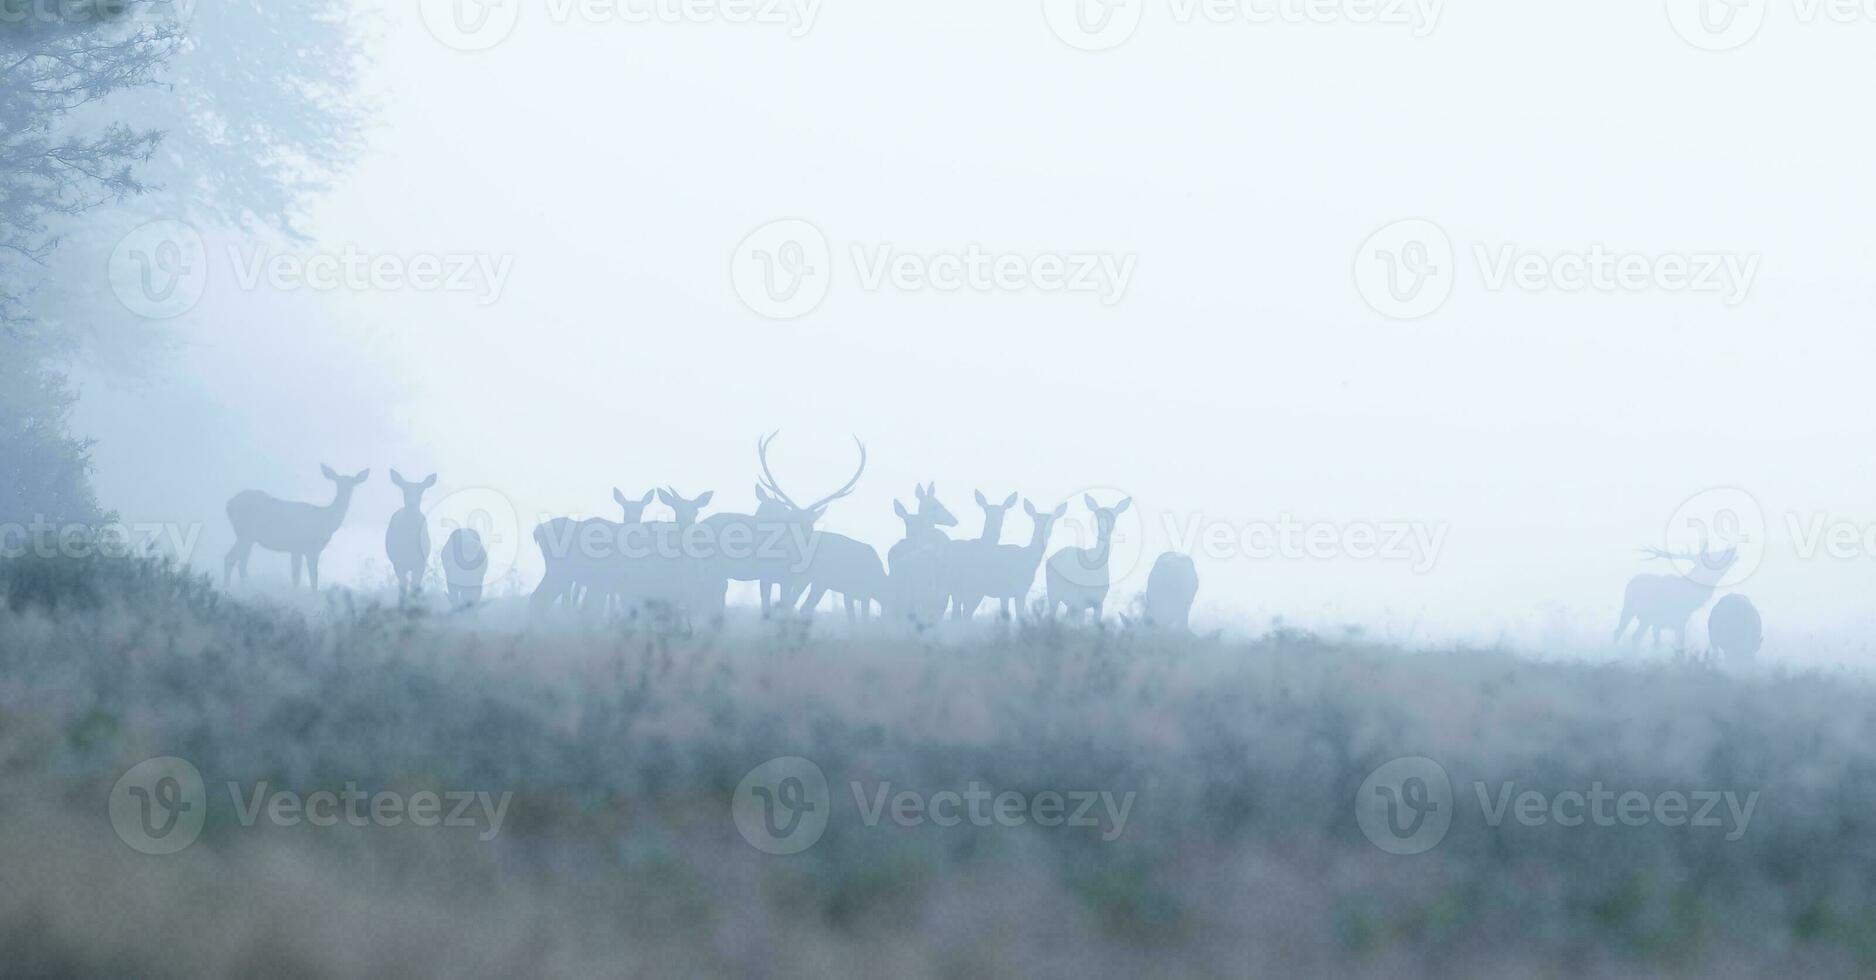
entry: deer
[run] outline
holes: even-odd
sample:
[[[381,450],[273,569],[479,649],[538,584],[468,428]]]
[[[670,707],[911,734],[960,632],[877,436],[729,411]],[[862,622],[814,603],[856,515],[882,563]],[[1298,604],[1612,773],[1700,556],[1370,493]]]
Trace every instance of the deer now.
[[[981,491],[975,491],[975,501],[985,514],[983,530],[977,539],[952,541],[945,548],[943,561],[946,587],[955,620],[969,621],[993,586],[999,569],[997,553],[1007,513],[1018,502],[1018,494],[1012,493],[1000,504],[992,504]]]
[[[934,625],[945,614],[948,597],[942,577],[944,550],[951,540],[941,528],[957,526],[957,518],[937,499],[934,482],[924,486],[915,486],[916,512],[909,512],[899,500],[894,499],[894,510],[906,527],[906,537],[891,547],[887,557],[889,603],[882,600],[882,611],[887,617],[922,629]]]
[[[1761,649],[1764,637],[1762,616],[1746,596],[1736,593],[1727,595],[1714,605],[1708,618],[1709,661],[1722,659],[1738,664],[1749,663]]]
[[[1110,587],[1109,563],[1113,533],[1118,516],[1128,510],[1132,498],[1124,499],[1112,508],[1101,507],[1091,494],[1086,494],[1083,502],[1096,518],[1097,538],[1094,548],[1067,547],[1056,552],[1046,563],[1045,582],[1049,617],[1053,620],[1060,606],[1077,618],[1088,611],[1098,623]]]
[[[1691,617],[1712,598],[1722,578],[1738,560],[1737,546],[1718,553],[1710,552],[1703,536],[1700,551],[1694,554],[1677,553],[1651,548],[1643,551],[1651,559],[1693,561],[1696,567],[1688,574],[1645,574],[1634,577],[1626,587],[1624,605],[1614,638],[1618,643],[1632,620],[1638,622],[1632,641],[1638,646],[1644,629],[1650,632],[1654,646],[1659,646],[1661,632],[1667,630],[1676,633],[1679,650],[1685,647],[1687,624]]]
[[[1189,617],[1199,586],[1195,563],[1189,556],[1169,551],[1158,558],[1149,574],[1146,592],[1143,597],[1145,616],[1144,623],[1150,628],[1160,628],[1189,632]]]
[[[421,509],[421,500],[424,493],[436,484],[437,476],[433,474],[421,483],[408,482],[394,467],[390,472],[391,481],[403,494],[404,506],[392,515],[385,536],[385,550],[393,568],[401,601],[421,593],[422,581],[428,566],[431,550],[431,539],[426,518]]]
[[[997,545],[987,557],[990,573],[985,580],[984,595],[998,604],[998,610],[1004,619],[1014,621],[1023,608],[1041,566],[1053,525],[1067,513],[1067,503],[1060,504],[1051,512],[1038,511],[1032,502],[1025,498],[1023,504],[1025,512],[1032,520],[1032,535],[1028,545]]]
[[[672,486],[656,490],[656,498],[673,511],[674,520],[643,523],[643,544],[636,543],[619,558],[621,565],[617,579],[612,583],[623,606],[630,610],[640,606],[653,607],[670,617],[672,622],[689,626],[698,615],[720,625],[724,610],[727,581],[706,556],[695,554],[699,549],[698,515],[714,498],[714,490],[687,499]]]
[[[238,568],[244,586],[247,580],[248,562],[253,546],[291,555],[292,583],[298,589],[303,563],[309,573],[312,590],[318,592],[318,565],[321,554],[343,522],[356,487],[370,478],[369,468],[351,476],[343,476],[322,463],[321,474],[336,485],[334,500],[326,506],[280,500],[261,491],[249,490],[236,494],[225,507],[237,540],[224,559],[224,589],[229,586],[231,573]]]
[[[758,503],[755,514],[718,514],[704,520],[701,541],[710,551],[706,558],[724,579],[758,582],[764,619],[777,607],[792,610],[808,583],[808,570],[818,543],[815,527],[831,504],[852,495],[865,471],[868,457],[865,445],[855,435],[854,440],[859,450],[859,464],[853,476],[835,492],[806,506],[796,503],[780,486],[771,471],[766,454],[779,435],[779,430],[759,439],[757,447],[761,476],[754,490]],[[779,590],[777,599],[771,602],[771,589]]]
[[[440,558],[448,597],[453,608],[464,609],[480,604],[488,565],[488,556],[480,534],[472,528],[460,528],[452,532],[444,544]]]
[[[641,525],[643,513],[656,495],[651,490],[636,501],[614,487],[613,498],[621,508],[623,521],[617,524],[601,519],[554,518],[537,526],[532,535],[542,552],[546,568],[542,581],[530,597],[531,608],[537,612],[547,610],[557,599],[570,607],[578,605],[595,584],[604,585],[608,573],[607,562],[624,548],[628,528]],[[602,589],[601,596],[610,594]]]

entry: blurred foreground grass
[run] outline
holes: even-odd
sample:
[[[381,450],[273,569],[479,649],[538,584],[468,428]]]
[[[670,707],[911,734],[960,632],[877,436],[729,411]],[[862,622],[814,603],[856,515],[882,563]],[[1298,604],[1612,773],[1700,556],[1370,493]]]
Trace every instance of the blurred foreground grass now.
[[[606,624],[532,623],[494,607],[455,617],[382,608],[335,593],[315,612],[236,602],[154,564],[40,563],[0,566],[0,946],[7,975],[964,975],[1009,974],[1664,975],[1867,974],[1876,968],[1876,764],[1873,687],[1850,673],[1729,675],[1660,663],[1530,662],[1500,651],[1410,652],[1281,632],[1257,640],[993,626],[927,639],[836,625],[734,623],[720,635],[677,638]],[[1759,793],[1750,825],[1734,840],[1721,828],[1487,825],[1473,786],[1547,792],[1589,789]],[[499,835],[462,828],[243,825],[227,787],[276,789],[512,793]],[[993,791],[1136,794],[1119,838],[1085,827],[867,824],[850,784],[934,794],[978,783]],[[1453,827],[1431,852],[1400,857],[1373,846],[1355,820],[1356,791],[1376,766],[1407,755],[1436,759],[1453,783]],[[747,844],[731,818],[731,795],[751,768],[783,755],[812,759],[832,786],[829,827],[806,852],[776,857]],[[202,837],[173,856],[139,854],[115,834],[106,805],[119,775],[156,755],[188,759],[209,788]]]

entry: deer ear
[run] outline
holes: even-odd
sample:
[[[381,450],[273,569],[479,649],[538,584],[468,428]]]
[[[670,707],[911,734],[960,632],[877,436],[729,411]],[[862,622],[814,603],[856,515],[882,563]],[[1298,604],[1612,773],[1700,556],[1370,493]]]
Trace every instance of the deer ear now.
[[[372,471],[368,468],[359,472],[353,479],[353,483],[362,483],[368,480]]]
[[[979,507],[989,508],[989,502],[981,491],[975,491],[975,500]]]
[[[1099,506],[1091,494],[1084,494],[1084,504],[1091,510],[1095,510],[1099,509]]]
[[[327,479],[336,481],[340,478],[337,473],[331,469],[328,465],[321,464],[321,473]]]
[[[615,487],[612,492],[614,501],[622,506],[628,504],[628,500],[620,489]]]
[[[1131,498],[1126,498],[1113,509],[1116,516],[1127,511],[1131,503]]]
[[[1018,493],[1012,492],[1004,502],[1001,508],[1006,509],[1014,507],[1019,498]]]
[[[902,503],[902,502],[895,498],[893,502],[895,515],[903,519],[909,519],[911,516]]]
[[[1069,506],[1065,503],[1062,503],[1054,510],[1052,516],[1058,520],[1066,515]]]
[[[428,489],[434,487],[438,478],[437,474],[433,473],[424,481],[422,485],[424,489]]]
[[[700,508],[708,505],[713,499],[714,495],[714,491],[706,491],[695,500],[695,505]]]
[[[771,502],[772,499],[763,488],[759,482],[755,487],[755,495],[759,502]]]
[[[1032,502],[1024,498],[1023,503],[1025,514],[1033,518],[1039,515]]]
[[[407,482],[395,468],[390,469],[390,478],[393,484],[401,488],[406,486]]]
[[[648,506],[654,498],[654,491],[647,491],[645,495],[638,501],[639,506]]]
[[[663,489],[655,491],[657,499],[666,506],[675,507],[675,504],[671,496]]]

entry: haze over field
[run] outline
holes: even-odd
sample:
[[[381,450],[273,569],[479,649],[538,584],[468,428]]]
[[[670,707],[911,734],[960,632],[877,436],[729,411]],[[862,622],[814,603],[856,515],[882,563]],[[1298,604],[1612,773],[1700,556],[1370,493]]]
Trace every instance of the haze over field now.
[[[76,427],[96,436],[99,489],[126,517],[207,522],[198,564],[212,569],[230,540],[221,505],[239,488],[321,500],[318,464],[441,473],[443,487],[499,489],[523,516],[611,513],[610,488],[717,490],[720,509],[748,508],[756,434],[782,428],[777,467],[809,491],[842,480],[850,431],[873,449],[873,469],[827,525],[885,547],[901,532],[889,502],[934,479],[973,532],[972,489],[1054,503],[1105,486],[1140,499],[1146,554],[1179,546],[1177,528],[1246,524],[1409,525],[1444,539],[1431,562],[1199,550],[1205,619],[1259,624],[1274,616],[1488,638],[1560,621],[1606,631],[1642,545],[1658,546],[1683,503],[1716,486],[1748,489],[1765,513],[1764,562],[1743,588],[1786,625],[1845,634],[1865,625],[1849,601],[1876,586],[1876,558],[1800,556],[1817,518],[1869,528],[1876,491],[1861,451],[1867,296],[1870,130],[1847,124],[1866,81],[1865,26],[1773,20],[1743,49],[1711,55],[1677,38],[1658,5],[1594,1],[1562,11],[1447,4],[1426,37],[1404,24],[1217,23],[1155,9],[1118,49],[1089,54],[1061,41],[1033,4],[974,2],[888,11],[828,0],[803,36],[765,24],[629,22],[528,8],[507,40],[478,54],[440,44],[415,3],[371,10],[377,45],[365,83],[382,108],[364,157],[312,210],[303,244],[212,233],[203,301],[166,327],[175,355],[89,375]],[[864,288],[883,250],[931,255],[976,245],[993,252],[1086,254],[1135,264],[1123,294]],[[1740,302],[1727,292],[1489,287],[1506,255],[1584,253],[1599,245],[1615,254],[1721,256],[1755,270]],[[1435,315],[1401,323],[1366,306],[1350,272],[1367,237],[1398,218],[1430,218],[1452,237],[1459,280]],[[739,241],[772,219],[811,220],[832,244],[833,288],[799,320],[768,320],[740,303],[729,272]],[[241,288],[257,250],[341,254],[438,256],[506,271],[498,294],[480,271],[466,290]],[[326,567],[356,582],[399,498],[383,480],[364,487]]]

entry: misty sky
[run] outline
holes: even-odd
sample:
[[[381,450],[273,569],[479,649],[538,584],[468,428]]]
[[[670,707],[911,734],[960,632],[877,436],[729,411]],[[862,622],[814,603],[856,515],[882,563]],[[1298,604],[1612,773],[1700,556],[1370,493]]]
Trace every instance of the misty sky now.
[[[374,7],[381,116],[367,155],[307,221],[311,244],[211,234],[207,295],[166,330],[174,352],[137,373],[90,371],[75,428],[96,437],[99,495],[127,519],[207,523],[197,563],[217,570],[230,537],[221,505],[240,488],[325,501],[319,463],[374,472],[324,563],[328,579],[358,580],[400,498],[386,474],[442,474],[431,502],[474,487],[512,499],[527,528],[542,514],[613,515],[611,488],[716,490],[716,511],[751,507],[757,435],[781,428],[773,463],[791,494],[820,497],[846,480],[857,433],[873,452],[866,479],[825,525],[887,547],[901,535],[890,502],[930,479],[973,537],[981,520],[970,491],[1055,502],[1132,494],[1140,520],[1118,552],[1147,555],[1115,595],[1130,598],[1176,527],[1249,524],[1410,525],[1443,536],[1435,560],[1201,557],[1200,619],[1359,624],[1417,636],[1567,628],[1607,636],[1628,578],[1688,500],[1716,487],[1742,487],[1762,506],[1768,533],[1745,549],[1764,558],[1743,585],[1778,633],[1853,628],[1876,578],[1876,557],[1801,558],[1788,529],[1826,518],[1867,530],[1876,515],[1868,433],[1872,238],[1869,24],[1801,23],[1796,7],[1775,7],[1751,44],[1716,55],[1682,41],[1658,2],[1598,0],[1563,7],[1451,1],[1423,38],[1407,24],[1176,22],[1175,7],[1152,6],[1126,44],[1094,54],[1063,43],[1034,1],[887,5],[825,0],[804,37],[774,25],[563,21],[530,4],[507,41],[475,55],[439,43],[411,1]],[[1098,256],[1132,265],[1125,293],[868,289],[853,254],[967,252]],[[1596,246],[1621,255],[1727,257],[1756,271],[1747,293],[1491,288],[1478,253],[1588,254]],[[289,289],[244,284],[244,255],[342,253],[435,257],[506,270],[500,293]],[[732,260],[746,235],[784,217],[810,220],[832,245],[830,293],[810,315],[785,322],[758,316],[733,289]],[[1400,322],[1371,309],[1356,286],[1357,255],[1376,230],[1408,218],[1436,221],[1454,245],[1452,297],[1430,317]],[[284,578],[285,556],[258,553],[255,573]],[[1028,536],[1018,511],[1004,540]]]

